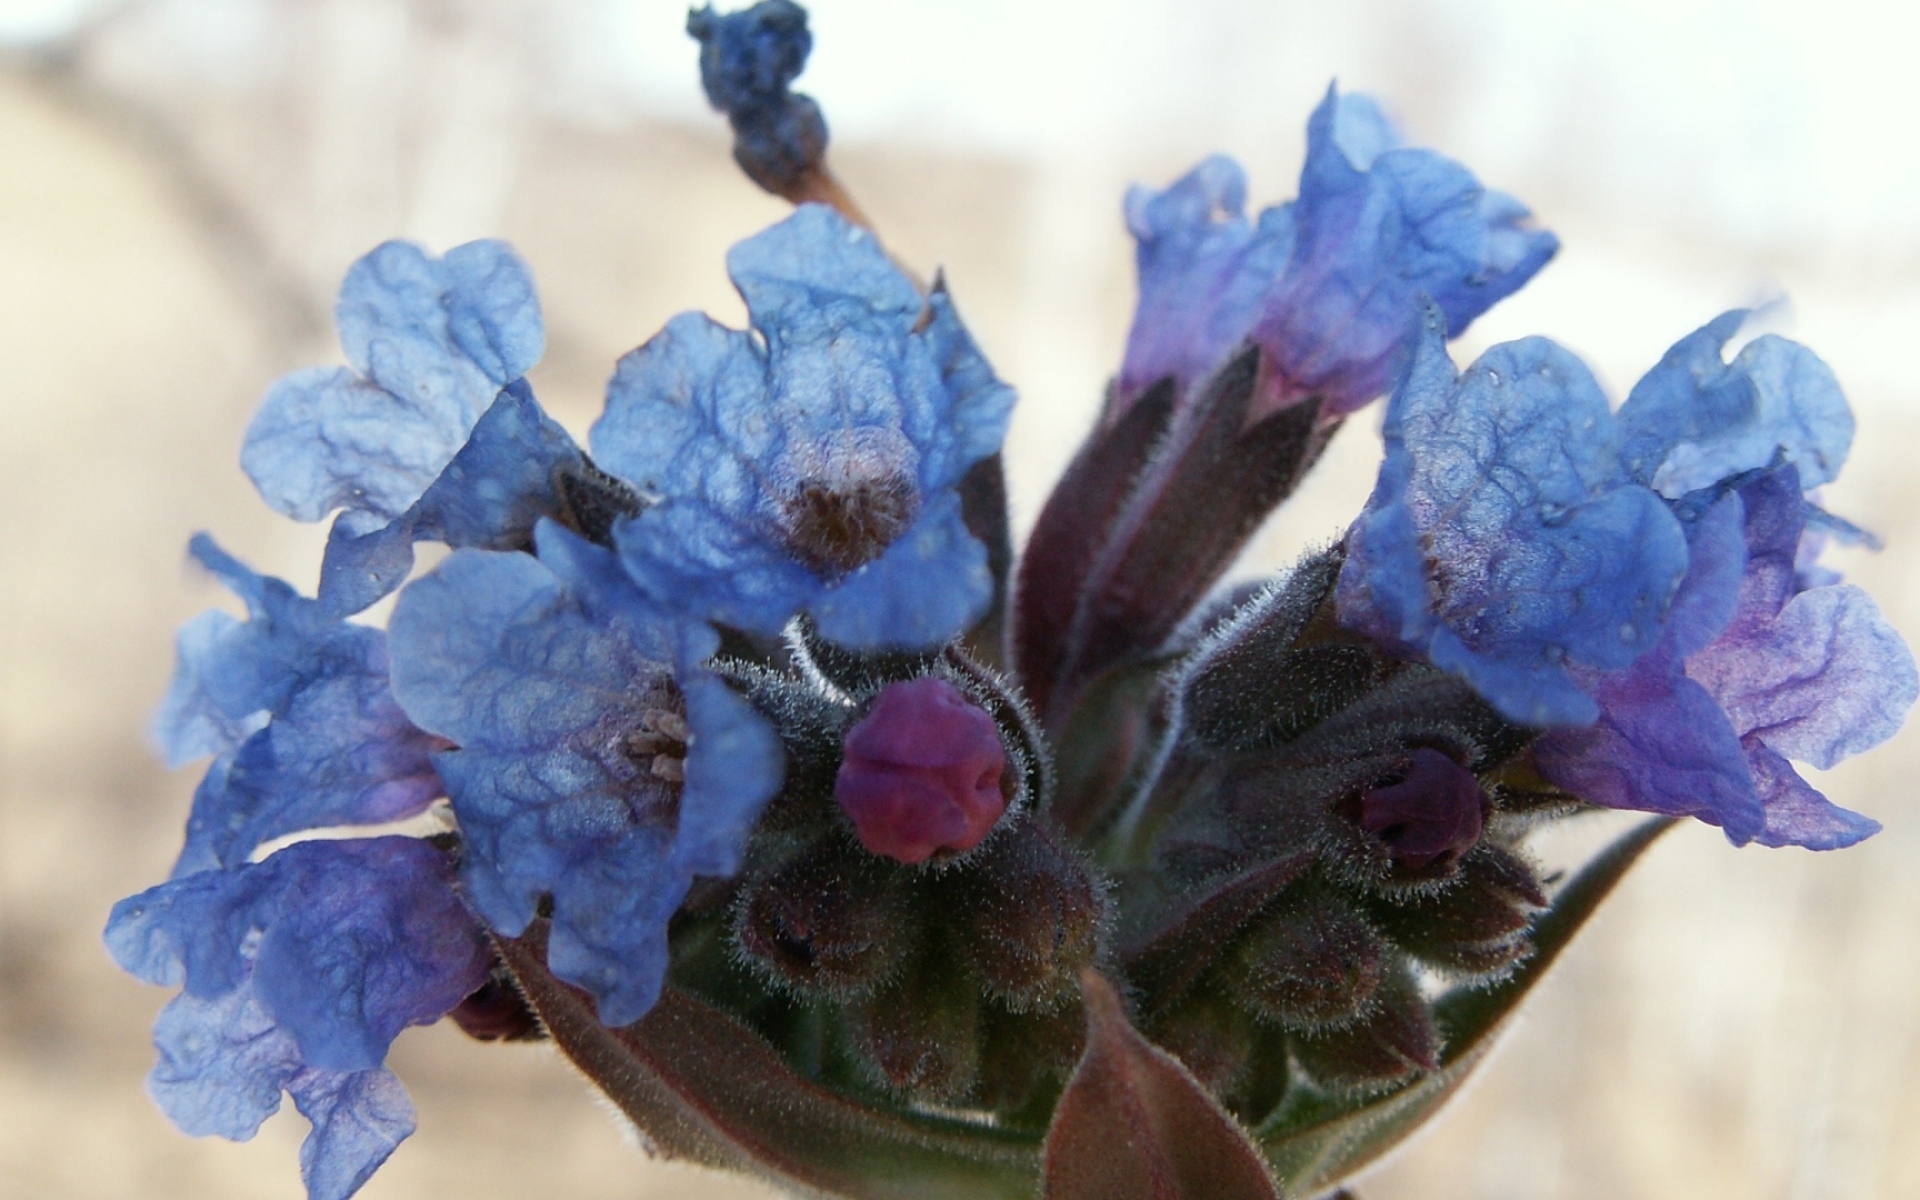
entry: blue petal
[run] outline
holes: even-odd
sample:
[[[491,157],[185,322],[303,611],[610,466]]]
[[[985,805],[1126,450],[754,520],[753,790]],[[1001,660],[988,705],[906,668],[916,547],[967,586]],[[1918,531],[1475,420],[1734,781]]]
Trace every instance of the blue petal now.
[[[1486,191],[1463,166],[1430,151],[1404,147],[1372,101],[1364,96],[1340,97],[1332,87],[1309,121],[1307,153],[1295,215],[1298,232],[1287,267],[1265,304],[1255,335],[1297,393],[1320,393],[1330,414],[1354,411],[1388,388],[1411,354],[1421,330],[1420,296],[1426,296],[1444,312],[1446,333],[1456,337],[1477,316],[1527,282],[1559,249],[1553,234],[1531,228],[1527,211],[1510,197]]]
[[[475,398],[431,396],[425,401],[397,396],[343,368],[312,368],[291,374],[273,385],[245,434],[240,463],[269,507],[297,520],[316,521],[340,507],[361,508],[390,518],[404,511],[426,488],[463,443],[486,401]]]
[[[249,968],[243,949],[257,922],[271,876],[248,868],[233,871],[207,871],[180,877],[118,902],[111,911],[103,937],[110,954],[122,969],[149,984],[185,987],[188,994],[204,1000],[221,996],[242,985]]]
[[[308,1070],[288,1085],[297,1107],[313,1126],[300,1151],[301,1174],[311,1200],[344,1200],[353,1195],[416,1127],[415,1111],[398,1078],[384,1068],[350,1072]]]
[[[462,868],[473,903],[494,928],[511,936],[523,931],[544,896],[552,899],[553,931],[548,960],[556,974],[593,992],[604,1021],[622,1025],[641,1016],[655,999],[666,964],[666,924],[684,896],[694,871],[719,860],[714,830],[737,830],[741,836],[779,783],[756,758],[771,735],[757,715],[696,701],[676,687],[669,668],[712,648],[711,634],[654,610],[614,568],[612,556],[551,524],[535,536],[552,565],[525,555],[463,550],[403,591],[392,620],[396,693],[414,720],[460,744],[436,760],[468,842]],[[695,748],[707,739],[744,753],[739,776],[692,770],[679,791],[659,771],[652,737],[665,734],[683,712]],[[686,852],[674,848],[680,830],[689,838]]]
[[[1627,459],[1636,476],[1665,495],[1677,496],[1768,465],[1781,455],[1798,468],[1803,487],[1814,488],[1837,477],[1855,434],[1853,416],[1830,369],[1806,347],[1769,334],[1753,341],[1728,365],[1721,353],[1749,315],[1744,309],[1726,313],[1675,344],[1635,387],[1618,415],[1628,439]]]
[[[1342,621],[1361,630],[1384,627],[1402,644],[1426,649],[1434,662],[1466,675],[1505,716],[1532,725],[1577,725],[1592,721],[1598,711],[1565,669],[1569,663],[1612,670],[1625,667],[1655,643],[1688,561],[1685,534],[1656,494],[1631,482],[1618,465],[1619,441],[1603,395],[1579,360],[1543,338],[1497,346],[1457,378],[1443,348],[1444,316],[1433,310],[1414,366],[1389,405],[1386,426],[1387,457],[1376,490],[1352,533],[1339,596]]]
[[[380,1065],[392,1040],[405,1025],[435,1021],[484,982],[489,957],[484,935],[456,897],[446,855],[423,841],[391,837],[357,841],[309,841],[290,846],[260,863],[181,877],[115,905],[106,933],[108,948],[122,968],[152,983],[184,983],[187,995],[211,1001],[245,985],[278,1027],[294,1039],[303,1062],[321,1068],[358,1070]]]
[[[522,374],[539,357],[545,335],[529,275],[507,247],[495,242],[468,243],[436,261],[408,242],[386,242],[349,269],[336,309],[342,345],[357,372],[326,367],[294,373],[273,387],[246,434],[241,463],[271,507],[300,520],[318,520],[336,507],[363,509],[391,520],[414,503],[452,459],[502,386]]]
[[[1290,205],[1267,211],[1257,227],[1244,217],[1246,183],[1243,171],[1232,159],[1214,155],[1161,192],[1134,186],[1125,200],[1126,223],[1135,240],[1139,295],[1118,383],[1121,397],[1129,398],[1169,375],[1184,386],[1203,377],[1224,361],[1247,339],[1260,315],[1263,300],[1292,251],[1295,233]]]
[[[210,1000],[183,993],[167,1004],[154,1024],[153,1039],[159,1056],[148,1078],[147,1088],[158,1106],[181,1131],[193,1136],[217,1135],[235,1141],[251,1140],[261,1124],[279,1109],[282,1090],[303,1068],[295,1042],[261,1008],[250,987],[242,984]]]
[[[386,241],[353,264],[343,282],[335,311],[342,346],[350,363],[379,387],[426,405],[472,406],[474,419],[502,385],[524,374],[539,359],[544,347],[544,327],[531,275],[506,243],[487,240],[461,245],[437,261],[412,242]]]
[[[820,205],[803,205],[791,218],[733,248],[728,263],[761,338],[730,331],[696,314],[677,316],[659,336],[623,359],[609,388],[608,409],[591,433],[595,458],[660,502],[614,530],[623,561],[638,587],[657,602],[708,619],[769,635],[850,571],[885,569],[886,553],[913,525],[913,517],[938,509],[974,462],[997,449],[1013,396],[990,373],[940,290],[924,301],[868,234]],[[894,506],[855,559],[837,562],[807,542],[806,517],[814,500],[878,495]],[[949,567],[964,576],[975,553],[964,541],[951,543]],[[961,630],[940,629],[939,641]]]
[[[697,731],[686,759],[685,795],[699,798],[697,804],[683,804],[672,851],[678,869],[698,875],[730,876],[738,871],[754,822],[784,781],[785,755],[777,734],[749,704],[715,677],[693,675],[682,682],[689,726]]]
[[[1732,492],[1715,496],[1702,492],[1674,509],[1682,522],[1688,542],[1689,564],[1669,610],[1661,649],[1676,662],[1714,642],[1727,627],[1735,614],[1748,562],[1745,539],[1745,508],[1740,497]]]
[[[942,643],[980,619],[991,599],[994,587],[984,546],[967,531],[957,495],[943,492],[905,535],[896,540],[878,560],[858,569],[813,601],[808,608],[823,638],[858,651],[924,647]]]
[[[918,289],[890,260],[873,235],[824,205],[801,205],[791,216],[729,249],[727,271],[751,311],[756,327],[832,328],[844,324],[852,326],[858,337],[883,336],[893,339],[907,332],[884,320],[886,316],[912,323],[924,305]]]
[[[207,675],[221,660],[221,648],[233,639],[240,622],[224,611],[208,610],[183,625],[176,638],[176,663],[167,694],[153,720],[152,735],[168,766],[174,769],[202,756],[223,754],[235,749],[264,724],[266,714],[258,709],[237,715],[228,714],[215,694],[220,685]]]
[[[963,324],[943,282],[938,281],[926,302],[931,315],[923,334],[950,402],[947,419],[952,435],[952,465],[933,463],[930,456],[923,460],[923,478],[958,480],[973,463],[999,452],[1006,436],[1016,398],[1014,390],[999,379]]]
[[[321,570],[319,601],[328,613],[342,616],[362,610],[397,588],[413,569],[413,543],[437,540],[455,548],[516,549],[530,545],[536,521],[561,511],[564,501],[555,484],[564,472],[583,472],[585,459],[568,434],[546,415],[522,380],[506,387],[474,428],[465,445],[418,501],[399,517],[384,524],[349,509],[333,525]]]
[[[1765,805],[1765,829],[1755,838],[1760,844],[1772,847],[1795,845],[1814,850],[1838,849],[1853,845],[1880,831],[1881,825],[1872,819],[1833,804],[1804,781],[1786,760],[1755,738],[1743,739],[1756,785]]]

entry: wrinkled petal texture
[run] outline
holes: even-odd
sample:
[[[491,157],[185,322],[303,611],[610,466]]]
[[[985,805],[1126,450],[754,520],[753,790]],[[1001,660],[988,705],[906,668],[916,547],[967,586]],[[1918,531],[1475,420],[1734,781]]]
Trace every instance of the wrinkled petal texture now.
[[[299,520],[317,520],[338,507],[362,509],[391,520],[407,510],[452,460],[499,390],[537,362],[544,345],[544,328],[529,272],[505,244],[491,241],[468,242],[436,260],[411,243],[393,241],[379,246],[350,267],[335,308],[341,343],[352,368],[316,368],[291,374],[273,386],[245,436],[241,463],[270,507]]]
[[[1550,342],[1537,338],[1496,347],[1457,377],[1443,347],[1444,316],[1432,310],[1419,358],[1389,406],[1385,430],[1387,457],[1374,495],[1351,533],[1339,590],[1342,621],[1427,654],[1435,664],[1461,674],[1508,718],[1538,726],[1590,724],[1599,709],[1568,672],[1568,665],[1623,669],[1655,643],[1688,561],[1684,533],[1655,493],[1629,480],[1619,464],[1619,438],[1603,396],[1580,361]]]
[[[468,842],[462,868],[474,905],[496,930],[517,936],[550,897],[553,928],[549,962],[557,975],[592,991],[608,1024],[627,1024],[644,1014],[657,996],[667,961],[666,926],[698,869],[731,860],[715,839],[744,832],[779,782],[777,746],[772,776],[757,774],[751,758],[741,779],[686,760],[684,787],[672,779],[667,759],[710,739],[721,748],[761,721],[750,710],[689,699],[671,678],[685,635],[632,591],[609,555],[548,524],[539,534],[544,559],[463,549],[402,593],[392,621],[396,693],[411,716],[459,745],[436,760]],[[698,848],[677,861],[676,834],[684,828]],[[675,737],[676,723],[692,732],[691,746]]]
[[[380,1065],[393,1038],[407,1025],[435,1021],[485,981],[489,953],[483,932],[454,893],[452,871],[443,852],[415,838],[387,837],[352,841],[319,840],[294,844],[258,863],[180,877],[116,904],[105,933],[109,949],[123,969],[153,984],[184,984],[186,995],[210,1002],[246,985],[275,1026],[294,1040],[303,1064],[335,1070],[366,1070]]]
[[[301,1150],[301,1169],[311,1200],[343,1200],[354,1193],[415,1128],[415,1113],[398,1079],[384,1068],[337,1072],[304,1066],[293,1041],[261,1007],[250,986],[243,984],[211,1002],[184,994],[170,1003],[156,1022],[153,1039],[160,1056],[148,1080],[149,1093],[181,1131],[197,1136],[216,1135],[239,1141],[250,1140],[264,1120],[278,1110],[282,1091],[289,1091],[313,1127]]]
[[[1475,317],[1526,283],[1558,251],[1557,237],[1531,226],[1529,212],[1510,196],[1485,190],[1465,167],[1431,151],[1406,147],[1373,100],[1363,95],[1339,96],[1332,87],[1309,121],[1307,154],[1295,214],[1298,233],[1284,273],[1265,302],[1255,336],[1299,394],[1320,393],[1328,415],[1353,411],[1388,389],[1413,351],[1421,330],[1420,298],[1425,295],[1445,314],[1447,336],[1458,336]]]
[[[350,509],[335,520],[323,560],[318,599],[328,613],[343,616],[363,610],[402,584],[414,566],[413,544],[437,540],[453,547],[505,550],[530,547],[536,522],[560,510],[556,481],[564,471],[582,471],[585,459],[569,435],[540,408],[524,381],[515,381],[500,393],[464,445],[416,503],[391,522]]]
[[[880,551],[845,571],[807,560],[796,514],[809,488],[843,495],[868,486],[895,497],[899,522],[876,551],[907,544],[952,555],[946,588],[961,594],[931,640],[948,638],[985,609],[991,579],[970,569],[971,537],[919,536],[948,515],[943,500],[974,462],[999,449],[1013,394],[990,373],[941,288],[925,301],[867,234],[827,208],[806,204],[784,222],[733,248],[728,267],[748,306],[756,335],[729,330],[696,313],[675,317],[662,333],[621,361],[591,440],[595,460],[660,502],[615,531],[626,567],[641,590],[662,604],[753,631],[774,633],[795,613],[854,579],[883,596],[882,615],[856,623],[861,647],[928,644],[918,557],[909,553],[898,571]]]
[[[1675,506],[1684,517],[1701,499],[1708,507],[1688,522],[1692,559],[1662,645],[1626,671],[1602,675],[1594,686],[1603,713],[1594,729],[1550,732],[1534,749],[1543,776],[1590,801],[1612,807],[1687,814],[1722,826],[1732,842],[1828,849],[1850,845],[1878,831],[1878,823],[1834,805],[1797,775],[1788,756],[1825,767],[1891,736],[1920,689],[1911,655],[1862,590],[1843,583],[1796,591],[1804,507],[1795,466],[1740,474],[1725,486],[1686,497]]]
[[[193,542],[193,553],[247,603],[250,618],[242,623],[220,612],[204,614],[182,630],[175,678],[154,727],[157,739],[173,764],[210,751],[221,754],[197,791],[176,876],[245,862],[262,843],[310,828],[382,823],[421,812],[442,791],[429,757],[442,744],[409,722],[389,692],[386,640],[381,631],[332,619],[281,581],[255,574],[202,535]]]
[[[1851,445],[1856,425],[1838,382],[1824,362],[1802,345],[1768,334],[1747,344],[1730,365],[1722,359],[1725,346],[1737,334],[1749,313],[1740,309],[1724,314],[1680,341],[1636,385],[1618,414],[1627,438],[1627,459],[1636,476],[1671,499],[1742,473],[1768,466],[1778,454],[1798,468],[1803,487],[1814,488],[1838,476]]]

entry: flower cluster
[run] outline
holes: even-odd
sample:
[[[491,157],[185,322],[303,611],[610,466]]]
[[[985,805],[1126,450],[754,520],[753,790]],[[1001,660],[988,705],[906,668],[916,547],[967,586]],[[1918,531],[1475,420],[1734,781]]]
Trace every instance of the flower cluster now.
[[[412,1130],[412,1108],[383,1060],[402,1029],[448,1017],[479,1039],[550,1036],[662,1150],[824,1193],[869,1195],[871,1179],[1003,1195],[1096,1196],[1112,1171],[1146,1172],[1182,1196],[1265,1196],[1334,1184],[1436,1104],[1604,886],[1547,890],[1522,844],[1532,824],[1596,805],[1702,818],[1737,842],[1839,848],[1878,828],[1815,792],[1789,760],[1826,767],[1891,735],[1920,688],[1908,650],[1865,594],[1814,562],[1826,538],[1861,536],[1809,497],[1845,460],[1853,423],[1831,372],[1805,347],[1767,335],[1724,358],[1746,315],[1731,312],[1679,342],[1615,412],[1578,358],[1543,338],[1495,346],[1462,374],[1445,343],[1542,268],[1558,247],[1519,204],[1433,151],[1405,146],[1372,99],[1330,91],[1311,119],[1299,198],[1247,220],[1242,174],[1223,157],[1125,205],[1138,248],[1140,302],[1108,405],[1013,562],[998,454],[1014,399],[969,336],[942,281],[927,289],[892,262],[828,173],[819,107],[788,90],[810,47],[803,10],[772,0],[740,15],[694,14],[708,96],[732,118],[741,165],[798,209],[727,256],[751,329],[684,313],[618,363],[585,449],[542,411],[526,379],[545,337],[530,273],[504,244],[378,247],[349,270],[336,313],[347,366],[294,373],[268,392],[241,459],[268,504],[302,521],[334,516],[314,599],[196,539],[192,554],[245,602],[246,620],[213,611],[187,625],[156,735],[173,762],[211,755],[172,878],[114,908],[106,941],[128,972],[182,990],[157,1021],[153,1096],[183,1130],[246,1139],[289,1093],[313,1126],[301,1164],[312,1197],[348,1197]],[[1385,394],[1386,455],[1373,496],[1344,538],[1261,586],[1207,595],[1347,416]],[[398,590],[386,630],[349,619]],[[453,551],[416,575],[418,541]]]

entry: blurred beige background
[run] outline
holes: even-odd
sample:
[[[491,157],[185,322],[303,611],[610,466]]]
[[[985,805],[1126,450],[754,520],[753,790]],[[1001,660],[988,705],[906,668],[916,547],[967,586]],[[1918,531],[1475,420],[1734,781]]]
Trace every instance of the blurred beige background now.
[[[292,366],[334,359],[327,308],[346,263],[384,236],[512,238],[541,280],[551,350],[532,378],[549,408],[583,433],[614,360],[684,307],[741,316],[720,266],[725,247],[783,212],[732,172],[722,123],[702,108],[680,5],[654,0],[0,0],[0,341],[0,673],[0,1198],[294,1198],[302,1120],[285,1114],[245,1147],[174,1134],[143,1094],[148,1023],[166,997],[117,973],[96,937],[111,901],[163,877],[197,771],[168,774],[149,756],[141,726],[165,684],[174,627],[219,596],[181,565],[185,537],[204,527],[256,564],[311,588],[322,534],[265,511],[235,466],[240,433],[266,383]],[[1797,334],[1830,360],[1859,410],[1861,438],[1830,504],[1888,538],[1887,553],[1843,558],[1909,636],[1920,635],[1920,523],[1915,513],[1920,384],[1910,367],[1920,293],[1920,84],[1906,69],[1920,23],[1905,6],[1653,0],[1060,1],[819,0],[815,65],[801,84],[827,107],[838,168],[900,255],[923,270],[944,263],[964,314],[1023,401],[1009,449],[1018,513],[1030,518],[1085,425],[1125,333],[1132,273],[1117,201],[1129,179],[1162,183],[1210,150],[1241,156],[1263,203],[1291,194],[1305,115],[1330,76],[1383,95],[1413,132],[1529,202],[1567,243],[1560,262],[1472,331],[1461,357],[1505,337],[1547,332],[1583,353],[1618,394],[1675,338],[1724,308],[1787,293]],[[1910,733],[1825,780],[1833,796],[1886,822],[1885,834],[1842,855],[1729,848],[1713,829],[1684,828],[1656,850],[1545,986],[1477,1086],[1415,1144],[1362,1183],[1370,1200],[1613,1200],[1618,1197],[1895,1198],[1920,1193],[1920,835],[1920,737]],[[404,1034],[393,1058],[420,1108],[420,1129],[362,1194],[372,1200],[471,1194],[526,1200],[761,1195],[753,1186],[648,1162],[562,1063],[538,1048],[485,1048],[440,1027]],[[1361,419],[1258,545],[1254,571],[1342,528],[1369,488],[1378,439]],[[1596,825],[1546,850],[1568,856],[1599,833]]]

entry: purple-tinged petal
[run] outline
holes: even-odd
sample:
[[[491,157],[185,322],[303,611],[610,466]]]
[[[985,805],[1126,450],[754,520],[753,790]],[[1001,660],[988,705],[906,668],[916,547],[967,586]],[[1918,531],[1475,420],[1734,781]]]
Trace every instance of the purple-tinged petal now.
[[[188,995],[210,1001],[245,985],[277,1027],[293,1038],[305,1064],[355,1071],[377,1066],[402,1027],[436,1020],[484,981],[488,962],[485,936],[454,894],[452,871],[443,852],[416,839],[387,837],[360,841],[299,842],[258,863],[182,876],[116,905],[105,933],[108,948],[122,968],[152,983],[183,983]]]
[[[1880,831],[1882,825],[1870,818],[1832,804],[1826,797],[1806,783],[1788,762],[1755,737],[1743,738],[1756,786],[1765,808],[1765,829],[1755,838],[1760,844],[1772,847],[1795,845],[1814,850],[1840,849],[1855,844]]]
[[[217,759],[196,794],[175,876],[244,863],[265,841],[304,829],[394,821],[420,812],[441,793],[428,756],[441,744],[408,722],[388,691],[385,635],[381,631],[333,619],[283,582],[251,571],[202,535],[193,542],[193,554],[248,603],[248,621],[210,613],[190,624],[180,639],[180,664],[155,726],[158,739],[176,761],[185,752],[224,748],[222,742],[242,733],[244,740]]]
[[[1687,659],[1687,672],[1718,699],[1741,736],[1752,735],[1779,754],[1825,768],[1884,741],[1896,732],[1920,691],[1920,678],[1904,641],[1880,613],[1870,596],[1858,587],[1842,584],[1797,593],[1765,627],[1742,629]]]
[[[1294,231],[1290,204],[1262,212],[1257,226],[1244,216],[1246,184],[1244,173],[1232,159],[1213,155],[1161,192],[1135,185],[1124,201],[1127,228],[1136,240],[1138,298],[1119,379],[1115,414],[1160,379],[1171,376],[1184,385],[1197,381],[1231,356],[1251,333],[1266,296],[1293,249]]]
[[[1725,346],[1738,332],[1749,313],[1735,309],[1682,339],[1637,383],[1618,415],[1627,436],[1627,461],[1637,477],[1670,498],[1707,487],[1744,472],[1767,467],[1780,455],[1798,468],[1803,487],[1812,488],[1835,479],[1846,457],[1854,434],[1854,420],[1832,371],[1805,346],[1768,334],[1746,345],[1730,365],[1721,358]]]
[[[1721,826],[1736,845],[1761,837],[1766,817],[1738,737],[1713,696],[1674,669],[1670,660],[1657,651],[1627,670],[1604,675],[1595,688],[1602,715],[1591,728],[1551,730],[1533,746],[1534,763],[1547,780],[1589,802],[1611,808],[1690,816]]]
[[[287,1085],[297,1107],[313,1126],[300,1151],[301,1174],[311,1200],[348,1200],[416,1127],[415,1111],[399,1079],[384,1068],[350,1072],[309,1070]]]
[[[1465,675],[1509,719],[1541,726],[1590,724],[1598,712],[1566,667],[1624,668],[1656,642],[1688,560],[1684,533],[1656,495],[1627,478],[1619,465],[1619,439],[1603,395],[1578,359],[1542,338],[1497,346],[1457,377],[1442,345],[1445,316],[1433,308],[1417,360],[1388,407],[1386,426],[1387,457],[1372,499],[1351,532],[1339,590],[1341,621],[1429,654],[1435,663]]]
[[[1509,196],[1487,192],[1463,166],[1430,151],[1405,147],[1373,101],[1364,95],[1340,96],[1332,87],[1309,121],[1307,155],[1294,214],[1298,234],[1285,270],[1265,300],[1255,335],[1297,395],[1322,394],[1327,417],[1354,411],[1387,389],[1409,358],[1420,336],[1422,295],[1443,311],[1447,336],[1458,336],[1474,318],[1527,282],[1559,249],[1554,235],[1531,227],[1528,211]]]
[[[332,1070],[363,1071],[379,1066],[397,1033],[409,1025],[435,1022],[486,981],[491,952],[482,930],[455,893],[453,870],[445,854],[427,843],[402,836],[353,841],[310,841],[288,847],[251,870],[273,872],[275,911],[265,914],[253,967],[253,985],[263,1007],[294,1037],[308,1066]]]

